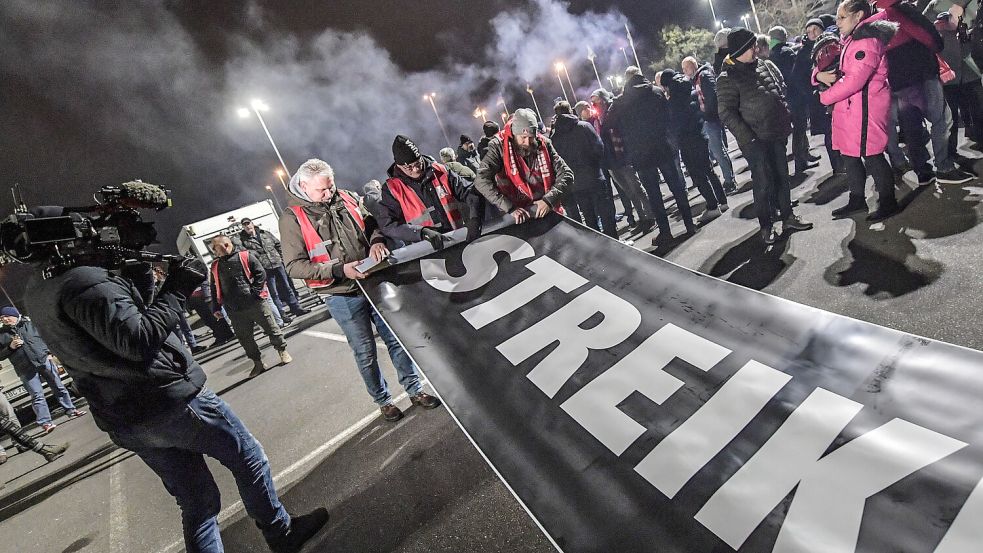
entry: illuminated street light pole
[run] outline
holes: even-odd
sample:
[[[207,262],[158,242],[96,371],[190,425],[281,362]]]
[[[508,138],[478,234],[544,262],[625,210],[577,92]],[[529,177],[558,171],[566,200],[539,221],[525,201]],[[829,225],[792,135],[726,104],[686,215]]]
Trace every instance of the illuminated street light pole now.
[[[569,98],[568,96],[562,80],[561,73],[562,64],[558,63],[555,66],[557,78],[562,90],[564,98],[569,103]]]
[[[269,108],[265,103],[257,99],[253,99],[250,103],[250,107],[258,119],[276,154],[287,176],[291,174],[278,149],[260,112],[269,110]],[[238,115],[242,118],[249,118],[250,109],[244,108],[238,108]]]
[[[570,89],[571,96],[573,97],[575,104],[578,100],[576,94],[575,89],[572,83],[569,72],[564,63],[558,63],[559,68],[563,71],[566,76]]]
[[[638,67],[641,69],[641,65],[637,53],[632,36],[626,22],[625,26],[627,37],[635,59],[636,65]]]
[[[750,28],[749,18],[749,14],[743,14],[740,19],[741,19],[743,23],[746,28]]]
[[[530,96],[532,100],[537,114],[539,118],[540,122],[542,122],[542,117],[534,92],[528,82],[526,89]]]
[[[760,34],[762,33],[762,29],[756,8],[754,0],[749,0],[755,20],[758,33]]]
[[[510,116],[510,111],[505,101],[504,97],[500,96],[498,102],[499,105],[502,105],[505,111],[506,116]]]
[[[432,92],[423,96],[424,101],[428,101],[432,107],[434,113],[444,138],[448,146],[451,146],[451,143],[434,101],[435,93]]]
[[[276,207],[278,213],[282,212],[282,208],[273,191],[272,187],[269,185],[265,186],[265,187],[268,192],[273,200]]]
[[[600,77],[595,63],[596,53],[594,53],[590,46],[587,46],[588,58],[590,61],[596,77],[599,87],[600,88],[604,88]]]
[[[284,178],[284,173],[282,169],[277,169],[275,172],[281,183],[284,189],[287,190],[288,188],[287,184]]]
[[[708,0],[711,12],[715,25],[720,26],[720,23],[716,16],[714,7],[713,2],[713,0]]]

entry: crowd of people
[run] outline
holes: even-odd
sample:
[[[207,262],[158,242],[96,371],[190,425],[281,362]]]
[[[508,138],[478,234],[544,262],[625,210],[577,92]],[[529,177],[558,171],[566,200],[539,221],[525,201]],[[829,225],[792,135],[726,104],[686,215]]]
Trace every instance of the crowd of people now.
[[[157,272],[141,265],[119,274],[84,264],[58,273],[31,291],[30,311],[53,347],[46,345],[31,320],[9,306],[0,311],[0,358],[10,358],[31,395],[37,422],[45,432],[54,429],[39,380],[46,379],[69,418],[82,416],[59,379],[54,354],[64,362],[98,425],[117,444],[134,452],[158,475],[181,507],[188,551],[221,551],[218,490],[202,458],[216,457],[235,474],[246,509],[274,551],[297,551],[328,519],[323,508],[295,518],[280,504],[262,448],[227,405],[205,386],[205,375],[191,354],[203,351],[187,321],[186,309],[197,313],[220,344],[236,338],[253,364],[251,378],[266,371],[253,331],[259,325],[284,364],[292,362],[282,328],[308,311],[301,306],[292,279],[302,280],[319,297],[344,333],[369,396],[388,422],[403,418],[379,366],[374,331],[381,338],[411,403],[424,409],[439,408],[440,400],[424,391],[418,369],[358,286],[363,260],[383,261],[393,248],[426,240],[437,251],[445,246],[447,232],[466,228],[468,241],[478,238],[486,222],[510,215],[517,224],[555,211],[619,240],[616,189],[631,234],[643,235],[658,227],[654,246],[674,242],[664,182],[688,237],[726,212],[738,186],[729,146],[731,136],[750,167],[753,205],[765,245],[813,226],[796,215],[791,196],[789,149],[795,174],[809,171],[821,159],[810,150],[809,134],[825,136],[825,152],[837,178],[847,179],[850,197],[831,214],[836,218],[867,212],[866,180],[873,178],[878,204],[866,219],[881,222],[902,209],[894,191],[908,172],[914,172],[918,185],[966,183],[977,177],[959,168],[958,129],[980,150],[983,138],[983,88],[959,4],[933,20],[906,1],[843,0],[835,13],[809,20],[797,38],[778,25],[764,37],[742,27],[718,32],[714,60],[686,57],[678,68],[664,68],[649,79],[640,67],[628,67],[622,91],[594,90],[585,102],[556,101],[550,122],[525,107],[515,110],[503,126],[487,120],[479,143],[462,134],[459,148],[443,148],[436,159],[424,154],[410,136],[396,135],[385,182],[369,181],[361,195],[337,187],[332,166],[320,159],[308,159],[294,172],[288,187],[288,207],[279,218],[279,238],[243,218],[241,232],[214,236],[212,266],[177,265]],[[33,440],[18,426],[9,406],[0,401],[0,426],[19,446],[54,460],[65,450]],[[687,177],[704,201],[706,209],[696,217],[689,199]]]

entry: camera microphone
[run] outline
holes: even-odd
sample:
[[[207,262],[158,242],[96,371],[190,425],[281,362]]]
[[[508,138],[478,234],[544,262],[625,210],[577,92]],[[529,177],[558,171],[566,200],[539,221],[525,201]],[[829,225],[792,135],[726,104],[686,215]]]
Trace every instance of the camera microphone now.
[[[116,194],[128,207],[160,210],[170,207],[171,203],[166,190],[159,186],[137,180],[124,183],[118,186],[104,188],[103,193],[108,196]],[[106,190],[111,188],[116,190]]]

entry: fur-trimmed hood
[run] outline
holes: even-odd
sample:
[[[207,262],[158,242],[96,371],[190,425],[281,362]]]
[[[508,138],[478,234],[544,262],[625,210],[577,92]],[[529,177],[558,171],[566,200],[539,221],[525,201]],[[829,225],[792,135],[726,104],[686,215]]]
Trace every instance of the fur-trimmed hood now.
[[[897,23],[883,20],[868,22],[863,20],[854,30],[851,36],[854,40],[860,40],[874,38],[880,40],[885,46],[891,41],[898,30],[899,26]]]

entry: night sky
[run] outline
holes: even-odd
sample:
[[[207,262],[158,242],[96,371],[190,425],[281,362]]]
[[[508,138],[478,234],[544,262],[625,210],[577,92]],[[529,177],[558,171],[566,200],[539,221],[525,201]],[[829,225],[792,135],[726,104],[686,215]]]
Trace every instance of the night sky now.
[[[212,0],[208,1],[132,2],[123,10],[111,2],[4,0],[0,5],[0,110],[0,186],[0,212],[10,214],[13,204],[7,189],[18,182],[28,204],[86,205],[99,187],[138,178],[169,187],[176,207],[149,217],[158,220],[162,251],[175,251],[174,238],[181,225],[268,197],[264,186],[275,183],[276,159],[256,119],[238,119],[235,108],[258,96],[271,106],[266,116],[269,128],[291,170],[309,157],[322,157],[334,166],[340,185],[357,189],[370,178],[383,179],[391,159],[391,142],[396,134],[408,134],[433,156],[444,141],[429,104],[420,99],[432,91],[454,147],[463,132],[478,140],[481,122],[470,115],[478,104],[493,112],[500,94],[511,109],[532,105],[524,84],[531,82],[544,114],[560,93],[551,62],[565,58],[581,98],[596,87],[585,46],[595,49],[601,77],[623,71],[624,21],[629,21],[644,65],[663,23],[710,26],[711,18],[706,0],[646,0],[594,1],[518,0],[400,2],[375,0],[336,0],[313,7],[310,2]],[[718,17],[737,17],[747,9],[742,0],[717,0]]]

